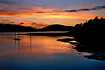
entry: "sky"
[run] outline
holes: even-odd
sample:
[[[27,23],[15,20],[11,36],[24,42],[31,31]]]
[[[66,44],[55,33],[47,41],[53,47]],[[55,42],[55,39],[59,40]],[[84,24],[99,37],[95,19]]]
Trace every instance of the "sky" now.
[[[104,17],[105,19],[105,0],[0,0],[0,23],[7,24],[19,24],[23,26],[29,26],[39,29],[37,28],[42,28],[49,25],[55,24],[59,24],[69,26],[74,26],[76,24],[86,22],[87,20],[95,18],[97,15],[99,18]]]

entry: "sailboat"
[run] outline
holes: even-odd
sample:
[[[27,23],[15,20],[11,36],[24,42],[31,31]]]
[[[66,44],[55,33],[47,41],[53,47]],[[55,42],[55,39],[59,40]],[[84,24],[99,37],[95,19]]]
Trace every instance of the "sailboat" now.
[[[19,37],[19,31],[18,33],[17,35],[16,33],[15,31],[15,37],[14,40],[21,40]],[[18,39],[17,37],[16,34],[17,36],[18,34]]]

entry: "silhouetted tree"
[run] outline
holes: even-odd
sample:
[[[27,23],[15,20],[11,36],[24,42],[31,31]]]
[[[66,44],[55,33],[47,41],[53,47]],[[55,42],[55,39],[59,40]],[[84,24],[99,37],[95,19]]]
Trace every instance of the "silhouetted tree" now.
[[[99,48],[98,46],[102,47],[101,48],[105,48],[105,47],[103,47],[103,43],[105,42],[103,42],[105,38],[104,36],[105,36],[104,30],[105,32],[105,19],[104,18],[98,19],[97,15],[93,20],[91,19],[88,21],[82,24],[82,27],[81,24],[76,24],[73,31],[71,31],[71,33],[74,37],[75,36],[76,39],[86,46],[93,48]],[[95,45],[96,44],[98,45]]]

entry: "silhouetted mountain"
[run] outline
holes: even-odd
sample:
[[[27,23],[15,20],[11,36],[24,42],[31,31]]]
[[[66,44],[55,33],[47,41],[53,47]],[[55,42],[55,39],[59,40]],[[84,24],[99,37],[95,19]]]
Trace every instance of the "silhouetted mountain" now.
[[[70,34],[70,35],[74,36],[76,40],[80,42],[80,43],[86,47],[96,49],[105,49],[104,44],[105,36],[105,32],[104,34],[105,30],[105,19],[104,18],[98,19],[98,17],[94,17],[96,18],[92,20],[91,18],[89,21],[82,24],[83,23],[79,24],[76,24],[74,28],[75,29],[71,31]]]
[[[17,25],[7,24],[0,24],[0,32],[22,32],[35,31],[36,29],[30,27],[26,27]]]
[[[46,31],[68,31],[73,29],[73,27],[71,26],[67,26],[56,24],[52,25],[50,25],[41,29],[41,30]]]

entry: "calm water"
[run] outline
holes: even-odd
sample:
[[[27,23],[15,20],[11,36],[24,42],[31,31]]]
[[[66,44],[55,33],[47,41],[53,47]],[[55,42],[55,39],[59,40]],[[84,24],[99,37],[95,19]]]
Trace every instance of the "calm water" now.
[[[19,35],[20,34],[24,34],[31,33],[66,33],[70,31],[41,31],[39,32],[19,32]],[[0,35],[11,35],[16,33],[14,32],[0,32]],[[15,32],[17,33],[18,34],[18,32]]]
[[[0,35],[0,70],[90,70],[105,70],[105,61],[101,61],[97,60],[89,59],[83,57],[84,55],[88,55],[89,53],[78,54],[78,52],[74,49],[70,48],[74,45],[67,43],[63,43],[55,40],[63,38],[67,38],[69,37],[62,36],[58,37],[44,36],[30,36],[24,35],[20,36],[21,40],[22,41],[17,41],[13,40],[14,36],[15,35]]]

